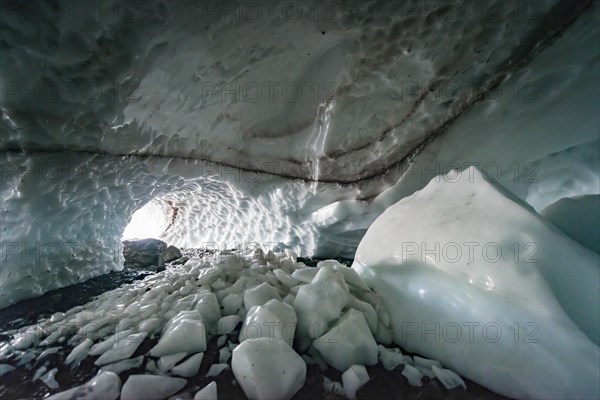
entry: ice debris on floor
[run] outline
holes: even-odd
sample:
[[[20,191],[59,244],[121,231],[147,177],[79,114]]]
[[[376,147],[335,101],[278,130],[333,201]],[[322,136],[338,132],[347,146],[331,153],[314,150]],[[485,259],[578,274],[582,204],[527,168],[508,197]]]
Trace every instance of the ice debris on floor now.
[[[97,357],[94,361],[100,374],[84,385],[62,392],[63,397],[75,398],[87,390],[99,397],[129,399],[163,399],[178,393],[187,385],[187,378],[197,375],[210,337],[218,336],[219,363],[212,365],[206,377],[214,377],[230,367],[243,392],[251,399],[290,398],[305,384],[307,359],[326,368],[325,362],[343,373],[343,387],[340,383],[329,385],[352,399],[358,389],[369,377],[364,365],[374,365],[380,360],[388,368],[412,362],[411,357],[403,356],[399,349],[386,349],[389,339],[378,342],[377,338],[391,337],[390,317],[378,296],[366,285],[355,271],[333,260],[321,261],[316,268],[296,262],[294,254],[263,252],[259,247],[248,251],[225,252],[211,259],[196,259],[102,294],[87,304],[50,317],[20,332],[13,332],[12,351],[34,358],[56,350],[65,343],[73,347],[66,360],[69,368],[75,368],[87,357]],[[216,383],[203,388],[187,388],[197,392],[196,398],[217,398]],[[57,370],[43,371],[40,378],[52,389],[59,390],[59,384],[54,378]],[[144,367],[148,374],[129,376],[122,386],[118,374],[131,369]],[[135,353],[147,338],[158,342],[143,355]],[[436,373],[443,382],[456,382],[455,376],[441,370]],[[11,370],[11,365],[3,364],[0,370],[5,373]],[[238,337],[239,343],[227,343],[230,337]]]

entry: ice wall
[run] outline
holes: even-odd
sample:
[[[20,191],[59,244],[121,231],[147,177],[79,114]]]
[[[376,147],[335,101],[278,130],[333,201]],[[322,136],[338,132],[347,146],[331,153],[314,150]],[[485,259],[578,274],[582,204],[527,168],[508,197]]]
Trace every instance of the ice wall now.
[[[600,256],[569,239],[538,215],[526,204],[501,187],[487,181],[475,167],[459,171],[453,170],[390,207],[373,223],[358,247],[353,267],[370,286],[379,294],[390,311],[395,342],[410,351],[436,359],[468,378],[510,398],[531,399],[597,398],[600,394],[600,347],[600,310]]]
[[[489,175],[500,169],[497,181],[540,210],[566,198],[599,194],[597,161],[598,103],[598,4],[590,2],[540,1],[532,8],[520,2],[484,2],[410,3],[378,1],[310,3],[300,2],[255,3],[259,9],[251,9],[242,2],[154,2],[128,3],[109,2],[3,3],[0,75],[2,90],[0,110],[1,234],[0,306],[121,267],[120,237],[133,211],[155,198],[168,201],[179,211],[162,238],[181,247],[215,243],[220,247],[238,247],[246,242],[283,243],[306,255],[352,255],[369,225],[391,204],[425,186],[432,177],[454,167],[479,163]]]

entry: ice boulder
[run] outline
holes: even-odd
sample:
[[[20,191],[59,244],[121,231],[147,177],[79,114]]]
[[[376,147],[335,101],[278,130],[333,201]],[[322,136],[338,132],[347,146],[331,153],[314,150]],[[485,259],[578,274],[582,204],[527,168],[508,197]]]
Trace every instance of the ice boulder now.
[[[121,380],[117,374],[113,372],[105,371],[107,372],[102,372],[95,376],[88,382],[80,386],[75,387],[65,391],[57,393],[46,398],[46,400],[116,400],[119,396],[121,389]]]
[[[207,324],[212,324],[217,322],[221,316],[221,311],[219,303],[214,293],[210,292],[200,292],[196,297],[196,303],[194,308],[200,313],[202,317],[202,321]]]
[[[153,375],[131,375],[124,384],[121,393],[120,400],[162,400],[178,392],[186,385],[187,381],[182,378],[176,378]]]
[[[206,350],[206,332],[204,324],[201,321],[201,317],[197,311],[181,311],[167,323],[158,343],[151,350],[151,356],[158,357],[179,353],[191,353],[202,352]]]
[[[192,356],[178,365],[171,369],[171,374],[184,377],[191,377],[197,374],[200,367],[203,359],[204,353],[199,353]]]
[[[344,371],[356,364],[361,365],[373,365],[377,363],[378,355],[378,348],[362,312],[354,309],[349,309],[329,331],[314,341],[313,345],[328,363],[340,371]]]
[[[132,356],[148,334],[144,332],[143,333],[133,334],[126,337],[116,343],[112,348],[101,355],[94,363],[99,366],[126,359]]]
[[[334,270],[333,267],[327,265],[313,270],[317,271],[310,283],[299,287],[298,292],[294,300],[293,305],[298,317],[298,328],[301,340],[299,345],[302,351],[311,343],[306,338],[314,339],[326,332],[329,327],[329,323],[340,318],[343,309],[347,304],[349,300],[349,290],[342,273]]]
[[[262,306],[253,306],[248,312],[242,328],[239,335],[239,341],[242,342],[247,339],[253,338],[264,337],[283,340],[291,346],[293,345],[294,334],[297,322],[296,314],[294,310],[291,306],[273,298]]]
[[[353,400],[356,399],[356,391],[362,386],[369,380],[369,376],[367,371],[365,367],[361,365],[353,365],[347,370],[342,374],[342,378],[343,388],[346,398]]]
[[[195,394],[194,399],[195,400],[216,400],[218,399],[217,392],[217,388],[216,381],[215,383],[214,381],[207,385]]]
[[[257,305],[260,306],[264,304],[269,300],[273,299],[282,300],[276,288],[272,286],[267,283],[262,283],[254,288],[247,289],[244,294],[244,307],[248,310],[253,306]]]
[[[285,342],[281,340],[266,338],[246,340],[233,350],[232,361],[232,369],[236,379],[249,399],[253,400],[262,399],[290,399],[304,384],[306,376],[306,365],[303,359]]]
[[[395,342],[408,350],[433,358],[462,375],[503,395],[516,398],[599,398],[600,377],[598,338],[600,296],[599,291],[600,257],[568,238],[541,218],[534,210],[500,187],[488,182],[476,168],[471,168],[434,178],[425,188],[389,207],[371,226],[358,247],[353,267],[365,282],[379,294],[390,312]]]

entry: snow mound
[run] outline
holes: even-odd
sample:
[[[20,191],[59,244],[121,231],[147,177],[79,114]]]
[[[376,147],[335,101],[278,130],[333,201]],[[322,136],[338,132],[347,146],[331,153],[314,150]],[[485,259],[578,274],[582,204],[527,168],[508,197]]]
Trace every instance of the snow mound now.
[[[599,369],[598,326],[600,299],[598,282],[600,261],[598,256],[565,236],[546,222],[529,207],[505,191],[485,180],[479,171],[472,167],[463,171],[452,171],[441,179],[434,179],[422,190],[388,208],[373,224],[359,245],[353,268],[383,299],[391,315],[395,342],[408,350],[434,358],[468,378],[504,395],[521,398],[599,397]],[[432,372],[447,385],[456,385],[456,380],[437,366]]]

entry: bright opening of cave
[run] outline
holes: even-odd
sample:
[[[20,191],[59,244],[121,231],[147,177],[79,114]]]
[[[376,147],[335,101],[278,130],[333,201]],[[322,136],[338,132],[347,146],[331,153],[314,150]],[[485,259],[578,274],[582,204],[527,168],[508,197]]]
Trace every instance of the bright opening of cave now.
[[[133,239],[154,238],[158,238],[168,225],[168,216],[165,212],[165,207],[160,201],[152,200],[133,213],[130,221],[123,232],[122,239]]]

